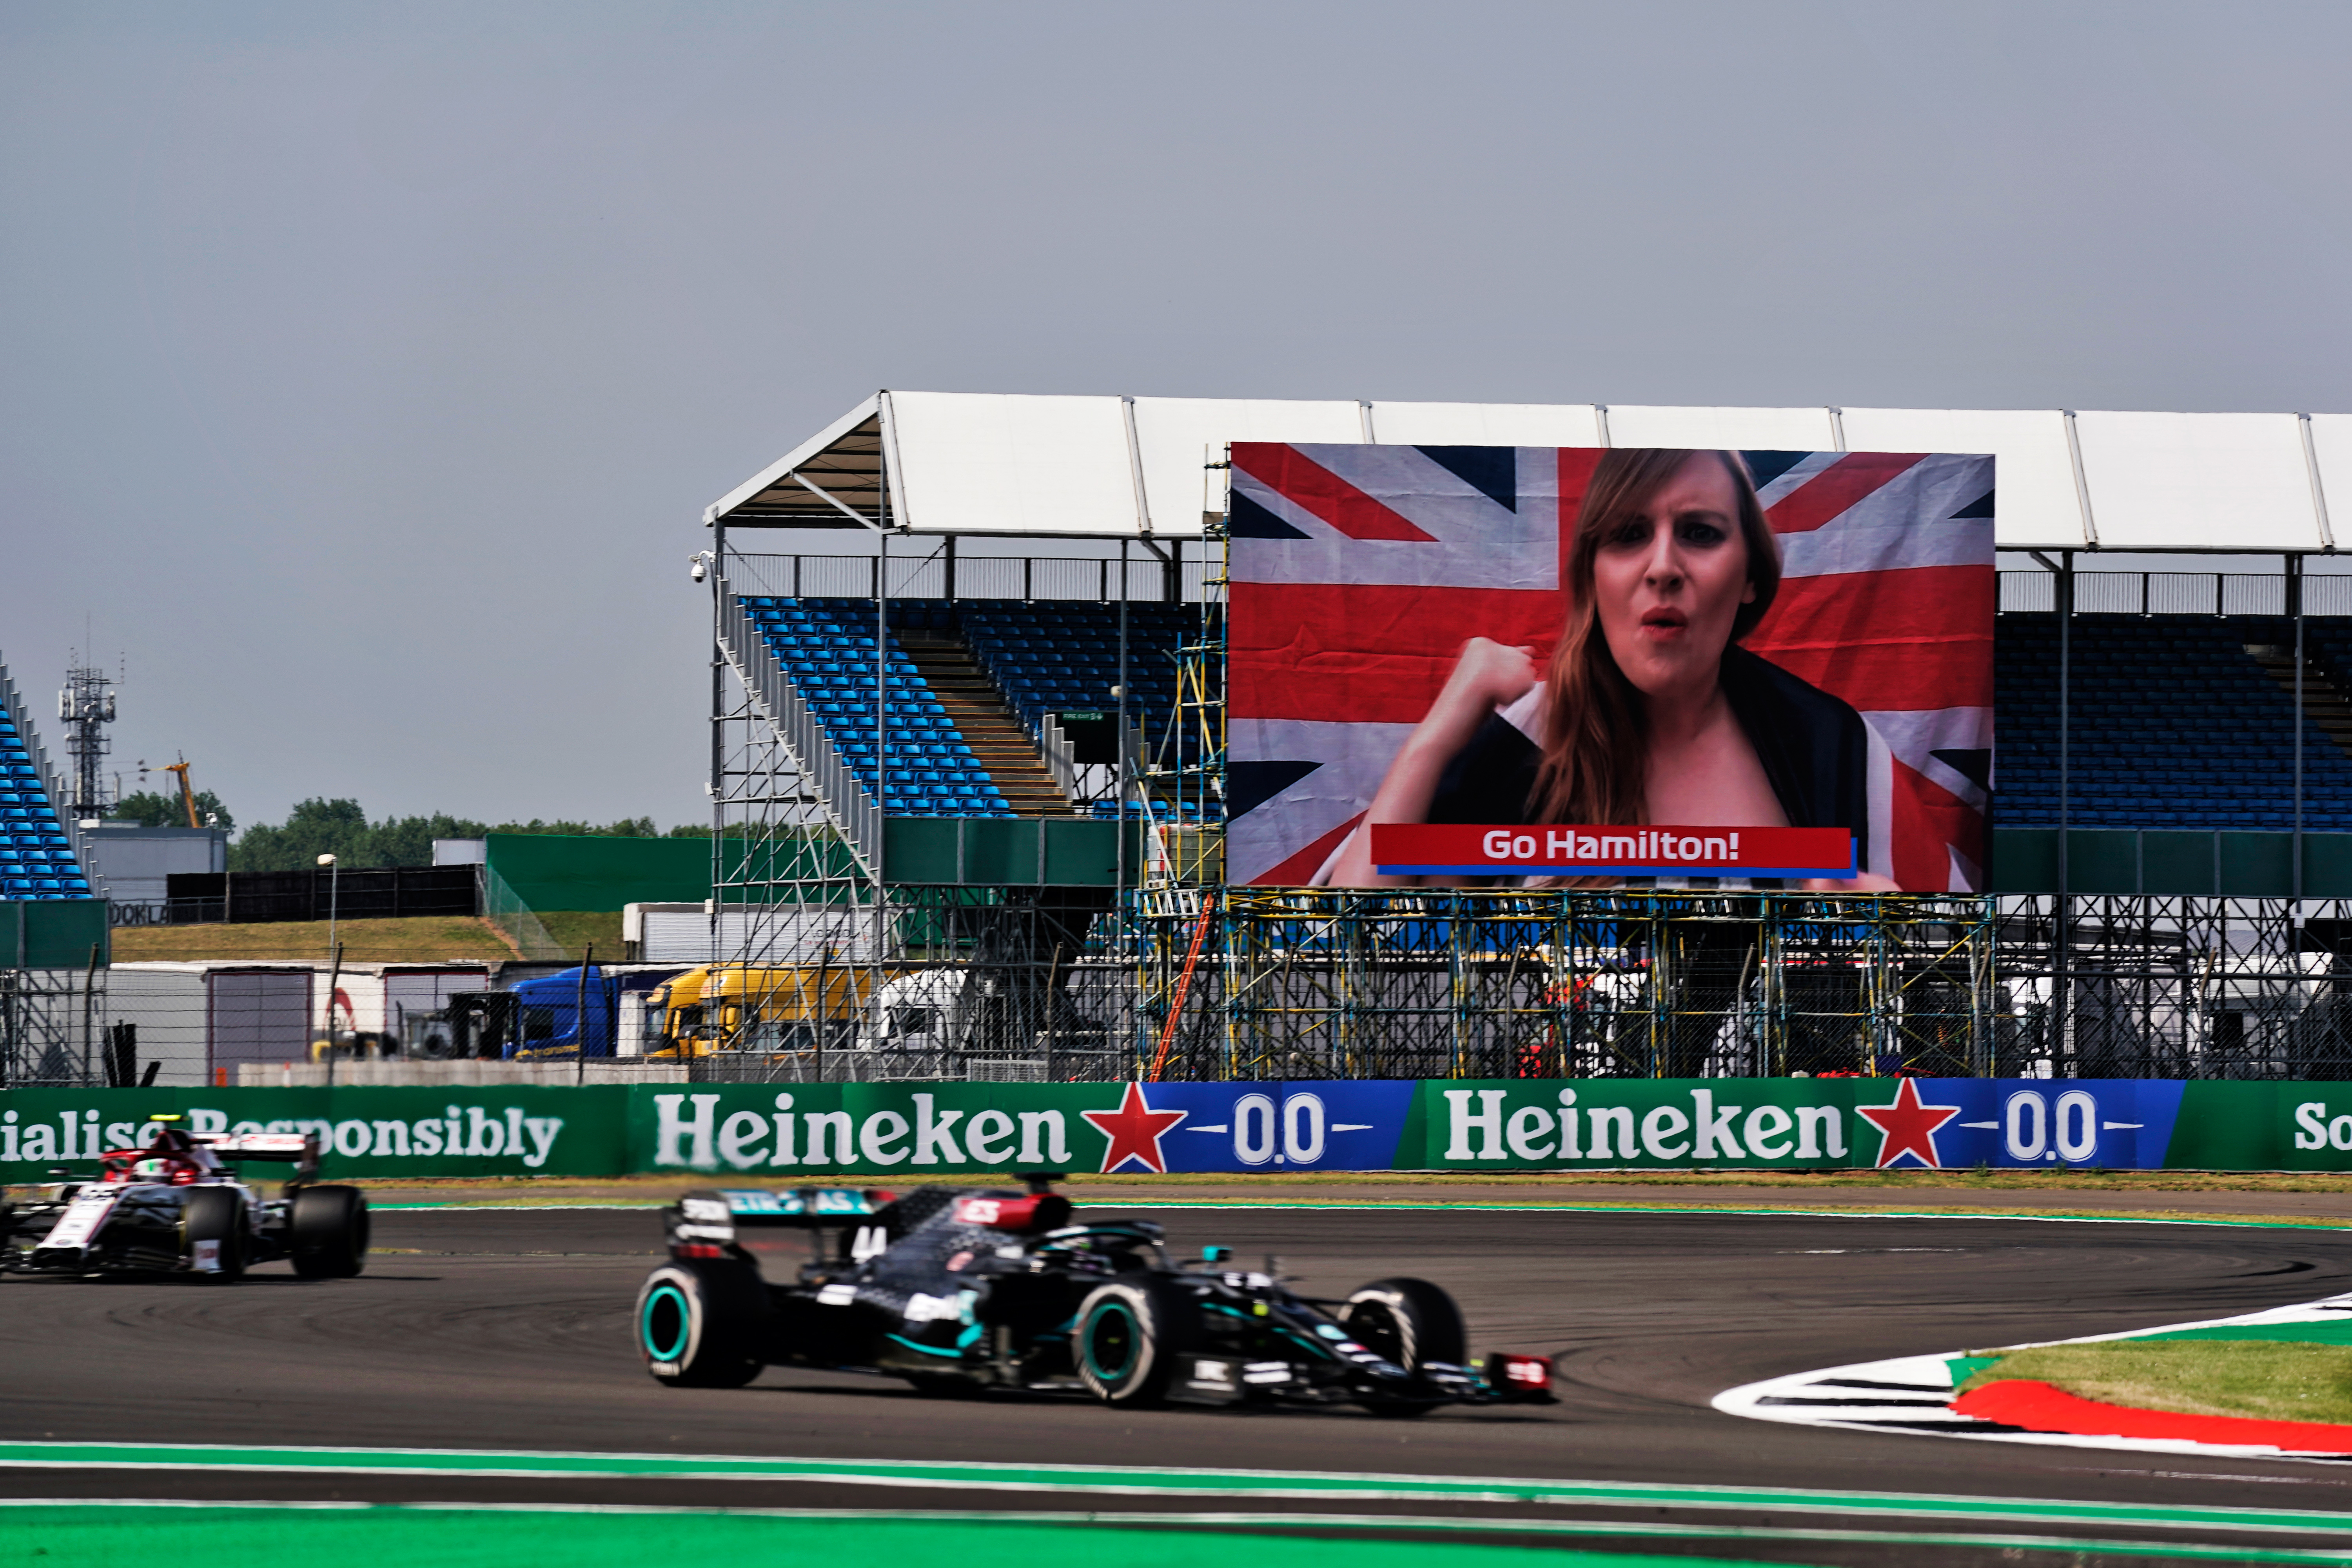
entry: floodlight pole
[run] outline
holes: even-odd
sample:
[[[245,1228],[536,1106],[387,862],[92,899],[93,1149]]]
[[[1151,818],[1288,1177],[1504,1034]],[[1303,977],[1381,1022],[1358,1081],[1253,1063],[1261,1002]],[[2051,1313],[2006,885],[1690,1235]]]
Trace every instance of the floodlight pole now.
[[[726,525],[722,520],[713,523],[713,546],[709,575],[711,593],[710,697],[711,723],[709,791],[711,803],[710,898],[706,901],[709,949],[712,963],[719,962],[725,868],[725,737],[727,719],[726,685],[727,658],[724,645],[724,605],[728,577]]]
[[[1120,540],[1119,596],[1118,613],[1118,641],[1116,809],[1115,826],[1117,851],[1115,894],[1122,924],[1128,920],[1124,895],[1127,882],[1128,798],[1129,781],[1128,735],[1129,643],[1128,582],[1129,543],[1125,537]]]
[[[2074,614],[2074,552],[2062,550],[2055,590],[2060,632],[2059,684],[2059,764],[2060,784],[2056,915],[2053,924],[2053,981],[2049,1019],[2052,1077],[2056,1078],[2070,1011],[2069,949],[2071,944],[2071,889],[2069,852],[2071,833],[2070,746],[2071,624]]]
[[[331,952],[336,948],[337,925],[339,911],[339,858],[333,854],[319,855],[317,863],[330,869],[331,886],[330,918],[330,942]],[[330,1032],[331,1032],[331,998],[330,1004]]]
[[[2298,936],[2303,927],[2304,845],[2305,683],[2305,629],[2303,596],[2303,556],[2298,552],[2285,557],[2284,588],[2290,602],[2287,607],[2294,617],[2295,658],[2294,693],[2294,716],[2293,868],[2290,890],[2294,903],[2290,924]]]
[[[879,1009],[885,983],[885,864],[887,830],[887,781],[888,769],[887,700],[888,665],[887,603],[888,599],[889,485],[885,478],[877,494],[877,516],[882,525],[879,534],[877,573],[877,707],[876,775],[877,837],[871,859],[873,947],[869,1005]],[[877,1011],[872,1026],[877,1041],[881,1037],[880,1016]],[[863,1018],[865,1008],[853,1010]]]

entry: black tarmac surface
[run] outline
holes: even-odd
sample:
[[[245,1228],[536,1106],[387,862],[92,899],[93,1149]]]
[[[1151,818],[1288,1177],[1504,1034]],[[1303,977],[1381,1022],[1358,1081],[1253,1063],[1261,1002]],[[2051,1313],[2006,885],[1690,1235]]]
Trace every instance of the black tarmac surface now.
[[[1769,1375],[1862,1360],[2097,1332],[2256,1310],[2352,1289],[2352,1234],[2216,1226],[1659,1214],[1333,1211],[1160,1212],[1173,1247],[1230,1244],[1248,1267],[1270,1252],[1310,1291],[1337,1294],[1384,1274],[1416,1273],[1446,1286],[1465,1308],[1475,1350],[1526,1350],[1559,1358],[1558,1406],[1447,1410],[1403,1424],[1355,1413],[1115,1412],[1045,1397],[923,1398],[894,1381],[774,1368],[743,1391],[675,1390],[643,1373],[628,1321],[636,1284],[658,1258],[650,1211],[379,1211],[370,1271],[356,1281],[304,1282],[275,1265],[236,1285],[0,1279],[0,1436],[7,1439],[525,1448],[1329,1470],[1693,1483],[2352,1511],[2352,1467],[2047,1448],[1795,1427],[1721,1415],[1707,1402],[1719,1390]],[[0,1469],[0,1488],[16,1496],[362,1497],[387,1500],[580,1500],[782,1507],[1097,1507],[1064,1499],[730,1480],[551,1481]],[[1818,1563],[2037,1562],[2046,1556],[1885,1545],[1615,1542],[1612,1546]]]

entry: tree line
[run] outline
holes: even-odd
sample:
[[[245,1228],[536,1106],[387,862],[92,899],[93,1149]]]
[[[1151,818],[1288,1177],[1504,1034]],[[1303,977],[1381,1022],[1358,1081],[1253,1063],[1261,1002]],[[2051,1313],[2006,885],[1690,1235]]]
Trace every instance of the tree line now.
[[[569,835],[646,838],[709,838],[708,826],[678,826],[663,833],[650,816],[620,819],[607,824],[558,819],[490,824],[442,813],[369,820],[358,800],[311,798],[296,804],[283,823],[250,825],[229,844],[228,868],[235,871],[278,871],[313,867],[321,854],[334,854],[344,868],[430,866],[436,838],[476,838],[493,833]],[[113,817],[152,826],[184,826],[185,810],[176,796],[143,792],[123,797]],[[210,790],[196,794],[199,820],[225,829],[234,829],[234,820]]]

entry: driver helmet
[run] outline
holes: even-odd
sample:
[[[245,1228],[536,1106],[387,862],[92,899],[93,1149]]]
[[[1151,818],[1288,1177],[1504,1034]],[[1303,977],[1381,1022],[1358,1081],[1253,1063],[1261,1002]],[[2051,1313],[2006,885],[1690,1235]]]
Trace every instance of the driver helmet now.
[[[163,1157],[140,1159],[131,1165],[131,1175],[142,1178],[163,1179],[169,1174],[172,1162]]]

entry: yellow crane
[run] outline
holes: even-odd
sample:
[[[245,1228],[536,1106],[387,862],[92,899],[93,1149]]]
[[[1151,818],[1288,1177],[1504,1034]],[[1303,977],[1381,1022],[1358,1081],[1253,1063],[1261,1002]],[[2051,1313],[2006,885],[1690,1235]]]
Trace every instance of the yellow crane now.
[[[191,765],[185,761],[184,752],[176,763],[163,765],[163,770],[174,773],[177,777],[182,802],[189,828],[199,828],[202,825],[198,819],[196,801],[190,784],[189,773]]]

